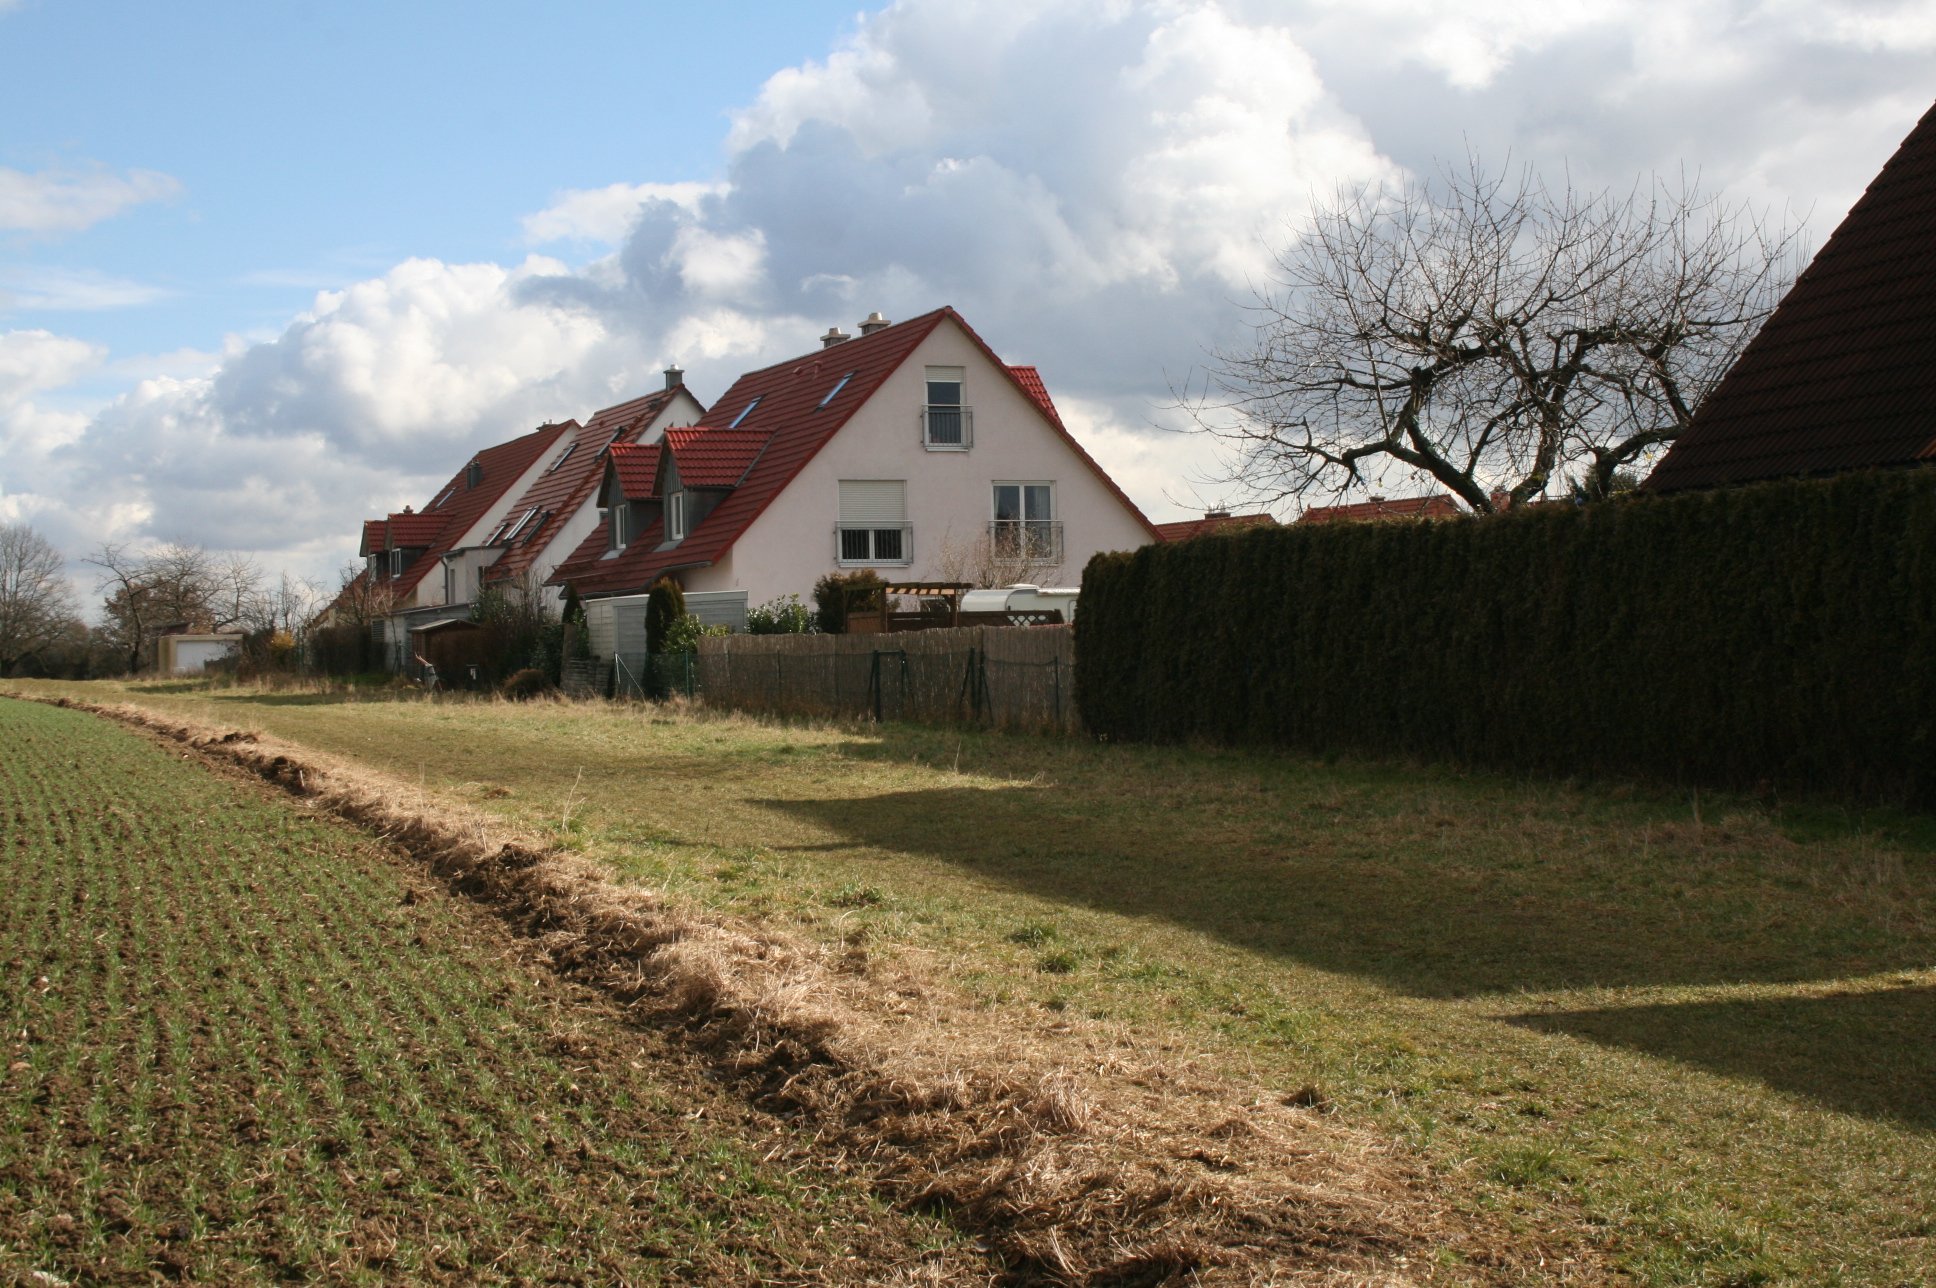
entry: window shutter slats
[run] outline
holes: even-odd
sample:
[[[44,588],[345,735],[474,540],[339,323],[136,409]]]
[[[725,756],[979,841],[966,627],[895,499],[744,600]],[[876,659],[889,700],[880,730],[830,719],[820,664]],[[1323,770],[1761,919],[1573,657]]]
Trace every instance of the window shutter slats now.
[[[841,480],[839,484],[839,522],[843,525],[899,525],[906,521],[905,480]]]

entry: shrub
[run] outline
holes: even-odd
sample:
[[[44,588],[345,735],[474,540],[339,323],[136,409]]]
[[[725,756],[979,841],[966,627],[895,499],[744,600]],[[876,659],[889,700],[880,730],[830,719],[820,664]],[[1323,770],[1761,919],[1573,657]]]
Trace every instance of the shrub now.
[[[788,595],[749,609],[747,615],[747,634],[771,634],[808,633],[813,629],[814,615],[800,599],[798,595]]]
[[[821,577],[815,584],[812,594],[816,609],[816,618],[821,631],[831,634],[844,632],[846,613],[850,600],[859,598],[846,594],[850,590],[882,585],[884,580],[872,569],[861,569],[845,574],[831,574]]]
[[[1086,569],[1076,633],[1078,707],[1089,730],[1114,739],[1278,744],[1321,754],[1352,750],[1557,774],[1630,775],[1749,788],[1765,783],[1858,797],[1936,804],[1936,469],[1921,469],[1522,510],[1482,519],[1290,526],[1097,556]]]
[[[672,632],[676,623],[686,615],[683,592],[678,582],[669,577],[663,577],[649,589],[646,611],[647,647],[649,652],[656,653],[681,650],[673,648]]]
[[[722,624],[707,624],[691,614],[677,618],[662,634],[663,646],[659,651],[666,654],[673,654],[695,651],[699,638],[730,634],[730,628]]]
[[[551,690],[552,685],[545,673],[538,668],[526,668],[516,672],[507,678],[500,689],[504,697],[514,700],[527,700],[543,695]]]

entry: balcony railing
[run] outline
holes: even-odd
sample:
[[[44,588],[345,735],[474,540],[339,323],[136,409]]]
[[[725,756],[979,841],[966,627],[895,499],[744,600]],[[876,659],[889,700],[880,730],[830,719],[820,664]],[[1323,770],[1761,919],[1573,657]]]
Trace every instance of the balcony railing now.
[[[1023,520],[996,520],[989,523],[990,545],[995,561],[1006,564],[1025,563],[1058,566],[1063,562],[1063,525],[1061,521]]]
[[[907,565],[912,563],[912,525],[841,525],[836,526],[836,562],[841,565]]]
[[[973,442],[973,425],[972,408],[958,405],[929,405],[923,407],[921,414],[922,441],[925,449],[939,451],[965,451],[971,449]]]

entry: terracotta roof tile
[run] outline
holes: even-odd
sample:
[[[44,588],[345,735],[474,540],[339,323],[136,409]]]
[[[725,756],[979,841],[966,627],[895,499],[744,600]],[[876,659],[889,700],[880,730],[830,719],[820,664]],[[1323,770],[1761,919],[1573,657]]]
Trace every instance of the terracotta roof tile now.
[[[1154,525],[1159,539],[1164,542],[1184,540],[1214,532],[1232,532],[1260,526],[1276,526],[1276,518],[1266,513],[1245,515],[1231,515],[1207,516],[1201,519],[1159,524]]]
[[[1402,518],[1440,518],[1457,516],[1464,513],[1448,494],[1441,493],[1424,497],[1376,500],[1340,506],[1312,507],[1299,516],[1297,523],[1347,522]]]
[[[588,494],[602,482],[604,475],[602,451],[615,441],[627,441],[644,431],[681,389],[662,390],[598,411],[581,427],[569,421],[566,427],[575,431],[568,453],[557,467],[539,478],[519,501],[519,508],[538,508],[544,516],[536,526],[520,533],[516,541],[488,570],[489,580],[503,580],[524,573],[583,504]]]
[[[662,523],[652,525],[615,558],[603,559],[609,540],[602,524],[549,579],[555,585],[571,580],[582,595],[618,594],[646,587],[668,570],[709,565],[719,559],[850,417],[944,320],[953,320],[999,370],[1005,372],[1023,394],[1041,406],[1047,395],[1032,393],[1017,372],[1004,365],[952,308],[943,308],[867,335],[741,376],[701,419],[700,429],[726,432],[737,418],[748,416],[744,426],[772,436],[741,482],[677,548],[661,552]],[[1052,424],[1078,456],[1147,528],[1148,522],[1066,431],[1048,404]]]
[[[1667,491],[1874,466],[1906,465],[1930,458],[1936,445],[1936,112],[1933,107],[1906,138],[1642,486]]]
[[[659,443],[645,445],[627,444],[614,444],[606,452],[609,472],[616,476],[621,492],[626,500],[640,500],[656,495],[656,481],[662,449]],[[601,497],[608,505],[609,498]]]
[[[738,486],[775,437],[774,431],[749,428],[734,429],[670,429],[663,440],[672,455],[680,481],[685,486],[703,488],[729,488]]]
[[[479,451],[434,497],[441,502],[415,515],[391,515],[387,522],[389,540],[383,548],[425,548],[427,553],[417,558],[401,576],[388,584],[400,596],[408,595],[446,552],[519,480],[534,461],[564,434],[567,424],[546,425],[519,438]],[[467,486],[467,476],[472,462],[482,466],[482,476],[476,487]],[[365,521],[365,541],[369,540],[373,525],[387,521]]]
[[[1044,411],[1059,428],[1062,422],[1037,368],[1031,365],[1008,366],[1009,371],[1024,390]]]

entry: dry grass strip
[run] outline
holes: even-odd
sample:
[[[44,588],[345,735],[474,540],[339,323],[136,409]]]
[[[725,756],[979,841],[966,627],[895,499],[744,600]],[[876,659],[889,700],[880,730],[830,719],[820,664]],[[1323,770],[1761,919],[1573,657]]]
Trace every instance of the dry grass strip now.
[[[760,925],[701,913],[614,879],[595,864],[479,813],[432,802],[413,785],[261,735],[185,724],[133,706],[104,707],[61,699],[244,770],[403,848],[452,890],[483,903],[544,951],[559,971],[607,991],[642,1021],[677,1031],[760,1109],[797,1125],[820,1157],[856,1170],[897,1204],[942,1209],[990,1254],[994,1270],[941,1262],[890,1281],[908,1285],[998,1281],[1128,1288],[1166,1284],[1592,1283],[1612,1278],[1585,1231],[1455,1209],[1440,1178],[1378,1136],[1337,1123],[1318,1094],[1241,1085],[1180,1062],[1152,1061],[1123,1035],[1088,1021],[1046,1023],[973,1007],[933,981],[871,959],[861,945],[836,953]]]

